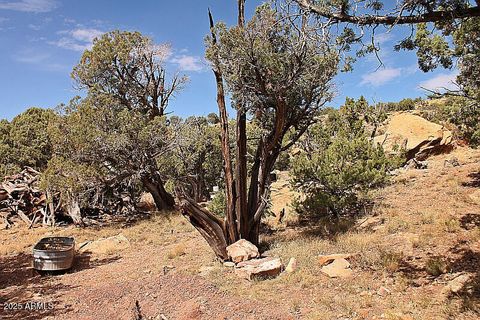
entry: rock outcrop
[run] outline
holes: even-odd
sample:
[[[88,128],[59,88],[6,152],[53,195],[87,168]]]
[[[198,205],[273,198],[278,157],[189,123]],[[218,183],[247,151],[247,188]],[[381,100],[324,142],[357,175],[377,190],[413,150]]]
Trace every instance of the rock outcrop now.
[[[319,255],[319,263],[321,267],[321,272],[325,274],[331,278],[335,278],[342,277],[342,278],[349,277],[353,274],[353,271],[351,270],[349,261],[346,260],[351,258],[355,255],[349,254],[333,254],[329,255]]]
[[[393,114],[384,128],[384,134],[378,136],[374,138],[374,142],[382,144],[386,152],[393,152],[397,147],[405,148],[407,159],[415,158],[418,160],[425,160],[429,155],[451,151],[453,138],[451,132],[440,125],[429,121],[417,115],[405,112]]]

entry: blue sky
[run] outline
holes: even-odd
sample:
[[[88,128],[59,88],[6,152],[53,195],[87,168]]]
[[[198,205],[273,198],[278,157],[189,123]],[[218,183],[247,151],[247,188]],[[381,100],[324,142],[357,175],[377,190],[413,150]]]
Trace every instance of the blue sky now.
[[[157,43],[169,43],[173,49],[168,64],[169,70],[187,74],[190,80],[186,88],[170,103],[169,110],[182,117],[193,114],[204,115],[216,111],[214,76],[204,60],[204,38],[208,31],[207,7],[211,9],[217,22],[221,20],[232,26],[236,20],[236,0],[189,0],[169,1],[147,0],[140,1],[102,0],[62,1],[58,0],[0,0],[0,118],[10,119],[30,106],[54,107],[78,94],[70,75],[72,68],[78,61],[83,50],[89,48],[94,37],[114,29],[139,31],[152,38]],[[382,46],[381,56],[384,66],[379,68],[379,63],[373,56],[364,58],[355,64],[353,72],[339,75],[335,80],[337,96],[331,105],[338,106],[344,101],[345,96],[356,97],[363,95],[372,102],[387,101],[397,101],[403,98],[421,96],[425,94],[419,87],[433,88],[450,85],[456,71],[442,69],[426,74],[417,69],[415,53],[393,53],[393,45],[410,30],[397,29],[393,31],[377,30],[377,41]],[[250,15],[261,0],[247,0],[247,11]]]

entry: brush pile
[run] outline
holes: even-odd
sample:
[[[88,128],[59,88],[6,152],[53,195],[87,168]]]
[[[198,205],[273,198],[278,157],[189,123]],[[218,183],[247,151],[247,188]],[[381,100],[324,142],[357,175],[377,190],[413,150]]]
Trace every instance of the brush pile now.
[[[44,225],[55,225],[55,210],[53,198],[49,200],[48,194],[42,191],[38,188],[39,172],[30,167],[26,167],[20,173],[4,177],[4,181],[0,185],[0,218],[4,223],[6,228],[10,227],[13,219],[19,218],[31,228],[36,223],[41,221]]]

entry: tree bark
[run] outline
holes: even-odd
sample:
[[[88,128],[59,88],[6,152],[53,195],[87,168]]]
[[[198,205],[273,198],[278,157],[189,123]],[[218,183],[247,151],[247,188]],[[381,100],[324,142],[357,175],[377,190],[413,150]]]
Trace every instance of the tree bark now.
[[[457,10],[439,10],[428,12],[423,14],[402,16],[396,15],[387,16],[365,15],[361,15],[357,16],[348,14],[342,11],[336,12],[327,11],[320,7],[315,5],[309,0],[294,0],[307,12],[312,12],[319,15],[337,22],[342,22],[351,23],[359,25],[376,25],[381,24],[386,25],[409,24],[413,24],[431,22],[447,21],[461,18],[476,17],[480,17],[480,6],[477,5],[480,3],[476,0],[477,6],[473,7],[456,9]]]
[[[218,218],[200,206],[193,200],[183,195],[184,196],[180,196],[180,206],[182,214],[187,217],[191,223],[200,233],[205,239],[209,245],[220,259],[224,260],[228,259],[226,248],[228,244],[226,237],[225,238],[226,233],[225,224]]]
[[[164,184],[158,172],[157,172],[141,178],[142,183],[146,190],[151,193],[154,200],[156,206],[158,211],[165,210],[169,210],[173,209],[175,204],[175,200],[173,196],[165,190]]]
[[[68,214],[72,219],[75,225],[84,225],[81,215],[81,211],[77,200],[74,199],[70,201],[67,206],[67,212]]]
[[[247,207],[247,145],[246,122],[246,113],[245,106],[243,101],[239,101],[237,107],[236,132],[237,135],[236,140],[236,169],[235,173],[237,198],[236,196],[235,212],[237,217],[237,228],[239,233],[239,237],[242,238],[247,239],[250,231],[250,216]],[[238,0],[238,26],[242,29],[244,26],[244,14],[245,0]]]
[[[249,221],[250,217],[247,207],[247,147],[246,124],[246,114],[242,105],[237,112],[237,125],[236,158],[236,189],[237,193],[235,211],[237,217],[238,229],[240,238],[247,238],[250,231]]]
[[[217,90],[217,104],[219,109],[221,130],[221,143],[222,155],[224,163],[226,202],[226,218],[225,225],[227,242],[232,243],[238,240],[238,231],[236,226],[235,205],[235,184],[233,176],[229,139],[228,116],[226,109],[225,98],[225,94],[223,80],[223,76],[217,62],[213,69],[215,77]],[[216,45],[217,41],[214,29],[214,24],[212,15],[209,9],[209,16],[212,39],[213,45]]]

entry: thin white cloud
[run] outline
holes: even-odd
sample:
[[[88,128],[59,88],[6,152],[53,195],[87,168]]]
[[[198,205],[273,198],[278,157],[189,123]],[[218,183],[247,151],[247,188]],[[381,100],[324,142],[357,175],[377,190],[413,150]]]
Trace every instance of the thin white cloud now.
[[[26,12],[40,13],[49,12],[55,9],[58,5],[57,1],[53,0],[19,0],[21,1],[0,2],[0,9],[17,11]]]
[[[87,49],[91,49],[94,39],[101,36],[104,32],[97,29],[89,28],[78,28],[72,30],[62,31],[58,33],[64,36],[57,41],[51,42],[50,43],[59,47],[65,49],[76,51],[83,51]]]
[[[202,59],[200,58],[201,57],[182,54],[174,57],[169,61],[171,62],[178,65],[179,69],[183,71],[193,71],[197,72],[201,71],[205,68],[204,67],[202,63]]]
[[[45,53],[36,53],[31,50],[21,52],[20,53],[13,57],[16,61],[24,63],[33,64],[38,64],[43,62],[50,58],[50,55]]]
[[[35,31],[39,31],[42,27],[43,26],[33,24],[29,24],[28,27],[33,30]]]
[[[374,36],[374,40],[376,44],[377,43],[381,45],[390,41],[394,39],[394,36],[389,32],[385,32],[383,33],[377,34]]]
[[[370,73],[364,74],[361,81],[360,85],[370,85],[376,87],[383,85],[402,75],[402,68],[386,68],[384,69],[380,69]]]
[[[51,71],[59,71],[64,72],[70,70],[71,66],[61,64],[53,61],[53,57],[48,53],[42,52],[38,52],[33,49],[26,49],[16,53],[18,54],[12,56],[13,60],[21,63],[33,65],[42,70]]]
[[[455,84],[455,80],[457,76],[458,72],[453,72],[451,73],[446,73],[440,74],[428,80],[424,81],[419,84],[419,88],[422,88],[427,90],[436,91],[442,91],[446,89],[451,90],[458,88]]]

